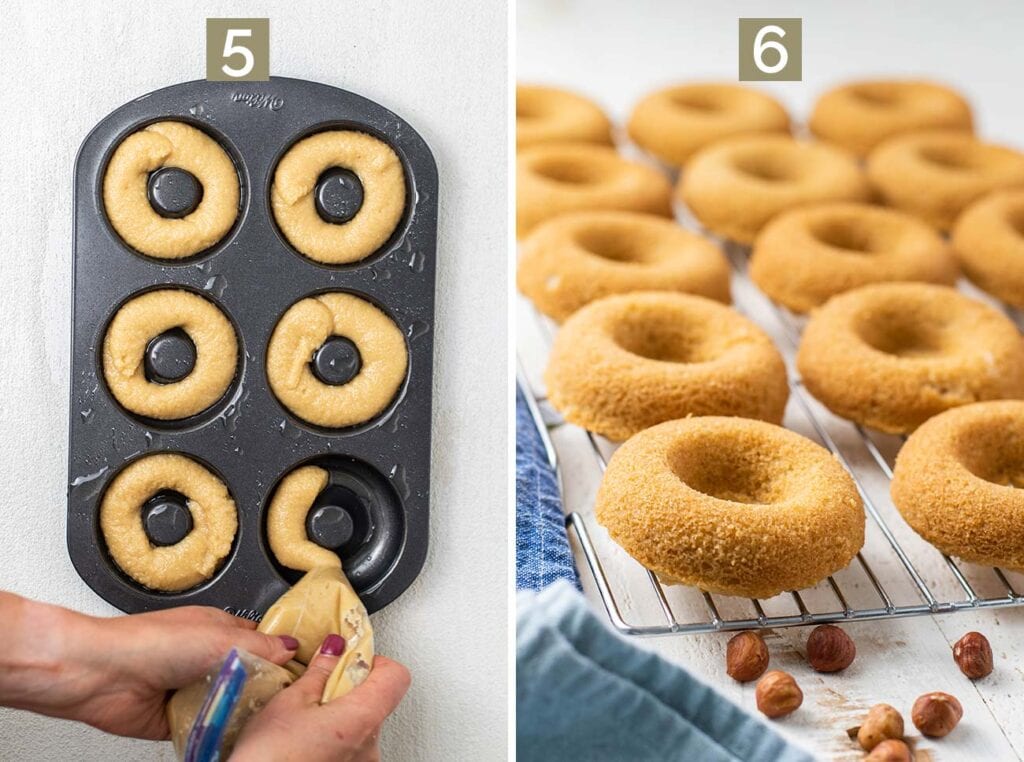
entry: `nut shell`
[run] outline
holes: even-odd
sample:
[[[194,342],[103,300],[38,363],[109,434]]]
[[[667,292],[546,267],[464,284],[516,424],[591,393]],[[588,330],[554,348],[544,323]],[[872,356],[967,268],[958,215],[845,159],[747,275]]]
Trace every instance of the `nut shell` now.
[[[895,739],[890,739],[882,742],[871,751],[865,758],[865,762],[912,762],[912,757],[910,749],[906,743],[901,740]]]
[[[841,629],[832,625],[821,625],[813,629],[807,640],[807,659],[812,668],[819,672],[828,673],[835,672],[845,669],[854,661],[856,654],[856,648],[852,639]]]
[[[885,741],[892,739],[901,739],[904,734],[904,721],[900,713],[892,706],[881,702],[871,707],[865,720],[858,730],[857,737],[858,742],[864,750],[871,751]]]
[[[763,675],[769,663],[769,653],[766,645],[760,635],[752,631],[745,631],[736,635],[728,642],[726,655],[727,675],[740,682],[747,682],[755,680]]]
[[[963,710],[959,701],[951,695],[943,692],[932,692],[920,696],[915,702],[912,709],[912,721],[916,728],[924,735],[930,737],[943,737],[953,730],[963,716]]]
[[[986,637],[979,632],[973,631],[967,633],[953,645],[953,657],[963,674],[969,678],[976,679],[984,677],[991,673],[993,669],[993,656],[991,647]]]
[[[787,673],[776,669],[765,674],[757,685],[755,692],[756,703],[759,710],[769,718],[778,718],[789,714],[796,710],[802,703],[803,695],[801,690],[793,677]]]

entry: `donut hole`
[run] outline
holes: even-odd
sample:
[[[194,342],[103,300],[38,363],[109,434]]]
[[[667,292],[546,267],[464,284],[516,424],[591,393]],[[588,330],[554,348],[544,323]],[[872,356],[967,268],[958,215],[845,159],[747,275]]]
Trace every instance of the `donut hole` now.
[[[802,173],[796,161],[788,154],[758,152],[738,154],[734,159],[734,165],[737,170],[750,177],[762,181],[772,183],[792,182],[798,180]]]
[[[1005,421],[1003,426],[992,426],[990,422],[979,423],[972,429],[965,430],[959,438],[958,455],[961,462],[971,473],[981,479],[1000,486],[1024,489],[1024,430],[1013,422]]]
[[[578,231],[575,237],[576,244],[595,256],[611,261],[626,263],[643,263],[650,259],[651,244],[641,232],[630,228],[614,226],[588,228]]]
[[[918,314],[911,314],[895,309],[883,309],[875,309],[858,327],[858,334],[871,347],[886,354],[905,359],[933,357],[948,353],[951,349],[952,336],[941,316],[935,315],[928,319]]]
[[[709,90],[686,89],[673,92],[669,96],[669,100],[672,105],[680,109],[711,114],[723,111],[727,108],[726,99],[721,92],[716,93]]]
[[[1006,221],[1010,227],[1017,236],[1024,237],[1024,204],[1010,208],[1006,215]]]
[[[963,145],[924,145],[919,148],[919,154],[923,160],[939,168],[955,172],[969,172],[983,169],[985,165],[983,157],[978,153]]]
[[[573,160],[566,157],[550,157],[544,161],[534,164],[534,171],[543,178],[562,184],[579,186],[595,184],[601,181],[605,176],[602,169],[589,162]]]
[[[677,314],[661,315],[645,313],[632,315],[629,319],[622,320],[615,328],[613,338],[621,348],[637,356],[654,361],[689,364],[707,362],[717,359],[728,349],[728,337],[709,335],[703,326],[681,321]]]
[[[685,447],[678,447],[667,453],[668,463],[674,475],[690,488],[710,497],[727,501],[755,505],[768,505],[780,503],[792,492],[792,472],[777,455],[776,449],[768,442],[741,440],[726,433],[712,432],[702,437],[700,444],[690,443]]]
[[[866,254],[874,253],[880,249],[877,236],[873,232],[870,227],[851,219],[837,218],[827,218],[812,222],[810,226],[811,235],[818,241],[828,246],[850,252]]]
[[[851,90],[852,95],[863,104],[877,109],[889,109],[901,105],[905,100],[903,91],[890,85],[877,83],[858,85]]]
[[[517,97],[516,106],[516,119],[522,121],[536,120],[541,118],[545,115],[545,111],[537,101],[536,99],[525,100],[521,97]]]

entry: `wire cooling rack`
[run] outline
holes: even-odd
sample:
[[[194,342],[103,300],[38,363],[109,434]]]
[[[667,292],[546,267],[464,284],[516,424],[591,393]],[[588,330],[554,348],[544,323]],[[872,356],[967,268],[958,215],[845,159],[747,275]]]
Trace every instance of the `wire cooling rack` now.
[[[887,437],[846,421],[856,436],[839,438],[825,421],[829,415],[807,392],[796,373],[790,370],[791,413],[803,419],[808,433],[837,457],[853,477],[862,498],[869,523],[865,545],[847,569],[830,576],[813,591],[792,591],[767,601],[716,595],[690,587],[663,585],[654,573],[625,556],[588,512],[570,511],[565,522],[578,560],[583,559],[614,628],[626,635],[647,636],[774,628],[895,618],[1024,605],[1024,596],[1010,579],[1016,575],[1001,569],[961,563],[933,548],[911,532],[889,503],[884,504],[866,484],[881,477],[886,488],[892,477],[892,463],[901,438]],[[804,319],[767,299],[746,277],[747,248],[729,243],[721,244],[733,268],[734,308],[753,318],[752,312],[773,317],[792,350],[798,345]],[[564,475],[551,434],[562,427],[572,427],[547,402],[545,393],[533,387],[521,352],[517,376],[564,496]],[[586,444],[602,474],[615,446],[592,432],[584,432]],[[550,320],[528,308],[547,350],[557,329]],[[637,567],[621,579],[605,570],[611,566],[628,570],[629,563]],[[868,458],[855,458],[850,450],[860,446]],[[1007,309],[1007,314],[1020,326],[1020,315]],[[684,226],[693,227],[691,219],[681,215]]]

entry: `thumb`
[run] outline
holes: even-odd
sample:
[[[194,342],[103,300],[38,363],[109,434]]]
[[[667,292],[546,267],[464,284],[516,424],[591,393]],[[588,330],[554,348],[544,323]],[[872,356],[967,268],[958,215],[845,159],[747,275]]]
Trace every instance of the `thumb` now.
[[[346,645],[345,639],[337,634],[329,634],[324,640],[319,649],[309,663],[303,675],[292,685],[291,690],[296,692],[309,703],[319,703],[325,687],[340,658],[344,652]]]

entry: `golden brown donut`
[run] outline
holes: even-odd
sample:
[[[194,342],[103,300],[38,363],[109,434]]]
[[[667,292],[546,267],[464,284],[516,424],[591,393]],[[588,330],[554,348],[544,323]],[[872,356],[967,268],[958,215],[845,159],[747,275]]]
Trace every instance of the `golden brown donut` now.
[[[104,494],[100,507],[100,527],[110,556],[127,575],[148,588],[170,592],[185,590],[211,578],[231,549],[238,525],[236,506],[223,482],[203,466],[186,456],[170,453],[160,453],[141,457],[130,464],[114,477]],[[165,490],[173,490],[185,496],[193,524],[192,530],[178,543],[168,546],[154,546],[146,535],[141,510],[148,499]]]
[[[891,283],[866,286],[836,296],[813,314],[805,328],[796,361],[807,390],[837,415],[889,433],[907,433],[944,410],[982,400],[1024,397],[1024,341],[1012,322],[998,311],[944,286],[915,283]]]
[[[636,144],[670,166],[681,167],[695,152],[716,141],[741,134],[771,132],[789,133],[790,120],[785,110],[774,98],[751,88],[729,83],[691,83],[672,86],[649,94],[636,105],[627,125],[629,135]]]
[[[957,220],[952,233],[952,248],[968,278],[981,288],[1014,307],[1024,308],[1024,189],[997,192],[984,197],[967,208]]]
[[[324,264],[341,264],[359,261],[371,255],[387,242],[401,219],[405,207],[406,191],[402,161],[388,144],[368,134],[351,130],[332,130],[315,134],[298,142],[282,157],[275,170],[271,192],[271,204],[275,220],[283,235],[303,255]],[[348,169],[358,177],[363,189],[363,202],[355,216],[343,225],[325,221],[317,211],[314,198],[317,182],[323,172],[334,167]]]
[[[520,151],[517,160],[517,237],[522,238],[541,222],[566,212],[589,210],[625,210],[671,216],[671,184],[659,171],[643,164],[625,159],[610,147],[581,144],[552,144],[536,146]]]
[[[304,299],[291,306],[280,319],[271,337],[267,351],[267,377],[272,390],[279,401],[298,417],[315,425],[331,428],[341,428],[365,422],[383,411],[392,401],[404,381],[408,364],[408,351],[402,331],[387,314],[371,303],[352,294],[332,291]],[[331,336],[341,336],[355,343],[361,362],[358,373],[344,385],[325,384],[312,373],[310,363],[317,349]]]
[[[780,423],[788,397],[786,370],[782,358],[766,334],[753,323],[722,304],[701,297],[673,292],[638,292],[601,298],[576,311],[564,324],[555,338],[544,378],[551,404],[569,421],[619,442],[656,423],[690,415],[736,415]]]
[[[116,148],[105,171],[103,182],[103,199],[105,212],[113,228],[128,245],[141,253],[155,258],[174,259],[194,255],[216,244],[231,228],[239,212],[240,186],[237,172],[231,158],[215,140],[202,131],[182,122],[165,121],[151,124],[127,136]],[[150,204],[148,194],[149,174],[163,167],[175,167],[191,173],[202,186],[202,197],[198,205],[190,214],[178,219],[162,217]]]
[[[966,133],[958,131],[930,131],[891,138],[881,144],[868,155],[867,171],[870,181],[887,204],[916,215],[943,231],[948,231],[961,211],[974,201],[990,191],[1024,185],[1024,155],[1010,148],[981,142]]]
[[[932,129],[955,129],[970,133],[972,129],[972,116],[970,106],[962,96],[950,88],[932,82],[908,80],[870,80],[849,83],[825,92],[816,103],[809,121],[810,130],[817,137],[843,147],[860,156],[865,156],[877,145],[888,138],[909,132]]]
[[[976,403],[945,412],[929,420],[911,435],[898,454],[891,489],[893,501],[908,524],[925,539],[943,552],[976,563],[1024,571],[1024,402],[1014,400]]]
[[[915,217],[898,211],[859,203],[837,202],[810,206],[783,213],[768,224],[755,241],[748,271],[751,278],[768,297],[799,313],[808,312],[837,294],[871,283],[894,281],[920,281],[954,285],[959,269],[946,243],[934,229]]]
[[[844,151],[824,144],[798,141],[783,135],[756,135],[736,137],[718,142],[700,151],[690,160],[677,187],[677,193],[703,225],[715,234],[749,245],[769,220],[784,211],[814,203],[830,201],[867,201],[870,195],[868,183],[855,159]]]
[[[704,296],[726,303],[730,303],[730,268],[722,252],[709,241],[685,230],[672,221],[661,217],[637,213],[600,211],[565,214],[539,225],[524,242],[517,272],[518,289],[530,298],[540,311],[560,322],[585,304],[610,294],[649,290],[680,291]]]
[[[638,433],[618,449],[610,459],[596,498],[595,516],[619,545],[667,584],[690,584],[708,592],[759,598],[811,586],[848,565],[864,543],[864,514],[854,481],[831,454],[817,444],[793,432],[768,423],[732,417],[696,417],[666,422]]]
[[[109,389],[120,404],[132,413],[150,418],[168,420],[186,418],[204,411],[222,397],[235,375],[238,351],[237,340],[232,324],[216,306],[201,296],[181,289],[162,289],[144,293],[128,301],[118,310],[107,329],[103,346],[103,373]],[[151,339],[175,328],[183,329],[195,345],[196,359],[192,371],[179,381],[164,384],[148,380],[145,371],[145,353]]]
[[[612,145],[611,124],[604,112],[590,100],[571,92],[544,86],[518,84],[516,91],[516,141],[518,149],[539,144],[573,142]]]

